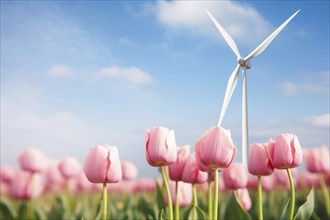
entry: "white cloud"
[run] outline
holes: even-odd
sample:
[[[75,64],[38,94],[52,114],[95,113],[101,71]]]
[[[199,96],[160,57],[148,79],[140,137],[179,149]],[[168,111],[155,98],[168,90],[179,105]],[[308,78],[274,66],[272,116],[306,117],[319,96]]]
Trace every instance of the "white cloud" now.
[[[321,115],[304,117],[305,118],[271,120],[256,122],[250,127],[249,131],[250,139],[250,143],[261,142],[266,142],[270,138],[276,139],[277,135],[283,133],[293,133],[297,135],[303,147],[307,147],[316,146],[323,144],[329,145],[330,136],[329,133],[330,113]]]
[[[65,78],[70,78],[74,76],[74,74],[75,74],[73,69],[67,66],[63,65],[54,65],[50,67],[47,74],[52,77]]]
[[[109,77],[122,83],[126,85],[139,86],[151,84],[156,81],[155,80],[149,73],[136,67],[124,67],[112,66],[114,67],[109,67],[101,69],[99,73],[100,77]]]
[[[229,1],[162,1],[158,1],[156,7],[156,15],[161,24],[162,24],[174,31],[183,31],[180,33],[187,33],[191,35],[199,35],[201,34],[214,37],[221,38],[218,32],[205,11],[206,7],[225,28],[233,38],[239,42],[249,45],[259,43],[274,29],[270,23],[265,20],[257,10],[250,6],[245,4]]]
[[[76,80],[84,80],[88,82],[93,84],[98,83],[105,80],[115,86],[118,86],[122,89],[140,88],[154,83],[157,80],[151,76],[149,73],[139,68],[134,66],[130,67],[126,67],[114,66],[99,68],[98,70],[94,71],[86,69],[82,70],[72,68],[65,65],[59,64],[50,67],[46,73],[49,77],[60,78],[73,78]],[[77,75],[78,71],[81,74]]]
[[[317,74],[310,74],[310,76],[306,78],[303,82],[299,82],[302,80],[298,80],[298,82],[291,82],[290,81],[284,82],[279,85],[279,88],[282,94],[289,96],[298,95],[329,95],[330,91],[329,79],[330,73],[329,71],[324,71]]]
[[[328,114],[330,113],[326,114],[315,116],[308,117],[302,120],[305,122],[311,125],[311,126],[320,127],[329,127],[330,125],[330,114]]]
[[[118,147],[121,159],[130,160],[136,164],[140,170],[141,175],[149,176],[153,172],[152,168],[148,166],[144,158],[143,144],[145,128],[147,123],[142,119],[138,122],[131,123],[135,117],[140,117],[138,108],[143,104],[139,101],[133,100],[139,103],[132,106],[139,106],[135,110],[135,114],[125,108],[123,103],[119,108],[112,105],[111,109],[107,106],[103,106],[93,105],[90,111],[101,112],[97,109],[102,109],[107,112],[105,116],[99,115],[95,118],[95,114],[83,113],[78,109],[73,109],[65,105],[49,103],[42,96],[44,91],[40,88],[31,84],[27,81],[21,80],[21,83],[6,88],[5,92],[1,93],[1,118],[0,159],[1,165],[6,164],[17,166],[17,155],[27,147],[32,147],[37,148],[46,154],[49,158],[59,158],[67,156],[73,156],[78,158],[80,162],[83,162],[90,147],[97,144],[110,144]],[[112,99],[105,99],[105,103]],[[93,99],[97,99],[98,93]],[[102,117],[101,121],[97,119]]]

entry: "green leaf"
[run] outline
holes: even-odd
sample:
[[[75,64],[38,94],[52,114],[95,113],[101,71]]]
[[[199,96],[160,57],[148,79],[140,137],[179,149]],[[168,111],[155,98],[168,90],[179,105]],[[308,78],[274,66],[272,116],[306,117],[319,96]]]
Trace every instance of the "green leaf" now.
[[[288,217],[287,209],[289,205],[290,201],[290,200],[289,198],[283,206],[282,206],[281,210],[280,214],[281,212],[280,220],[284,220],[288,218],[287,215]]]
[[[314,188],[312,188],[308,195],[305,203],[304,203],[299,207],[297,212],[294,218],[294,220],[303,220],[308,219],[312,216],[314,208]]]
[[[200,208],[198,206],[194,206],[192,205],[185,211],[184,215],[184,219],[190,219],[194,220],[192,216],[193,215],[193,211],[196,211],[197,217],[197,219],[206,219],[206,215],[204,211]]]
[[[226,212],[225,215],[225,219],[233,219],[237,220],[239,219],[250,220],[252,219],[249,213],[242,208],[238,199],[235,195],[232,195],[229,201],[228,206],[229,207]]]
[[[22,202],[19,206],[18,211],[18,215],[17,219],[26,219],[27,209],[27,202]]]
[[[34,211],[36,215],[36,219],[39,220],[46,220],[47,218],[46,214],[45,214],[44,210],[42,210],[40,206],[37,204],[35,204],[34,207]]]
[[[147,219],[148,219],[148,216],[151,216],[152,219],[156,219],[156,217],[154,209],[152,206],[152,204],[150,204],[147,200],[142,197],[141,198],[138,203],[137,208],[144,214]]]
[[[103,206],[103,202],[100,201],[97,208],[96,213],[96,215],[94,219],[96,220],[100,220],[102,217]]]
[[[165,209],[166,207],[164,200],[164,196],[163,187],[160,186],[157,180],[156,182],[156,194],[157,204],[158,210]]]
[[[227,199],[225,200],[224,200],[221,202],[219,202],[218,207],[218,219],[225,219],[225,215],[227,207],[229,200]]]
[[[164,209],[161,209],[158,214],[158,219],[161,220],[168,220],[168,219],[165,213]]]
[[[65,207],[64,209],[65,205],[63,199],[60,197],[56,197],[54,201],[51,209],[47,214],[47,219],[53,220],[60,219],[64,219]]]
[[[1,198],[0,203],[0,219],[9,219],[7,220],[15,219],[17,216],[17,214],[15,210],[9,200],[5,199],[6,198]]]
[[[194,206],[192,205],[191,205],[184,211],[183,216],[184,219],[188,219],[191,212]]]

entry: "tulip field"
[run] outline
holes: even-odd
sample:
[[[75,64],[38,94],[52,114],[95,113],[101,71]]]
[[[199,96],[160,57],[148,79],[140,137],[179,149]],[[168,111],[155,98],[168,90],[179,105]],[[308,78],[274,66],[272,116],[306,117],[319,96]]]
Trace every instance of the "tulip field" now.
[[[121,149],[124,155],[124,148],[118,148],[113,143],[91,146],[87,152],[78,152],[84,155],[83,161],[78,160],[78,155],[68,155],[62,158],[52,158],[37,148],[26,148],[17,154],[15,164],[0,164],[0,220],[330,220],[330,146],[322,145],[313,148],[302,146],[297,135],[293,133],[274,134],[275,139],[269,138],[264,143],[249,143],[248,114],[247,113],[247,72],[252,71],[250,61],[260,55],[301,10],[297,10],[246,57],[242,57],[234,40],[221,24],[227,20],[232,22],[248,20],[249,18],[258,19],[241,30],[233,25],[231,28],[237,35],[244,33],[245,39],[256,38],[246,32],[257,32],[259,24],[266,30],[271,22],[258,20],[264,17],[255,12],[255,8],[249,8],[246,2],[218,1],[225,4],[222,8],[225,20],[219,22],[204,6],[208,20],[209,17],[224,40],[236,56],[236,67],[229,77],[217,126],[210,127],[193,140],[194,145],[177,145],[175,130],[162,126],[147,128],[145,134],[138,132],[142,141],[145,136],[142,146],[132,146],[146,154],[144,158],[136,158],[137,161],[144,161],[158,172],[157,175],[145,177],[139,176],[138,166],[131,161],[121,161]],[[181,49],[185,52],[174,52],[175,45],[169,30],[162,38],[155,34],[156,29],[151,29],[142,22],[140,26],[133,22],[153,20],[152,26],[157,26],[157,31],[164,29],[158,27],[161,24],[161,18],[169,16],[168,20],[175,30],[182,26],[185,33],[189,30],[198,30],[192,25],[196,23],[205,35],[210,31],[204,29],[205,24],[196,21],[203,18],[197,15],[194,8],[200,8],[204,1],[191,1],[190,4],[198,2],[197,6],[188,7],[181,5],[184,1],[156,1],[159,5],[152,6],[152,0],[140,5],[142,12],[134,12],[134,5],[140,1],[131,2],[133,6],[125,3],[121,9],[113,6],[121,1],[100,1],[98,10],[89,1],[77,1],[77,6],[69,7],[70,1],[49,1],[55,4],[63,4],[63,8],[51,7],[51,14],[44,10],[39,19],[26,19],[19,10],[19,23],[31,20],[33,25],[21,26],[36,40],[38,35],[27,27],[39,27],[45,40],[7,41],[8,52],[26,45],[44,56],[50,53],[52,48],[64,47],[64,52],[55,53],[57,58],[67,53],[73,58],[73,68],[65,67],[68,59],[64,57],[59,64],[47,71],[46,65],[58,63],[51,58],[47,58],[47,63],[31,56],[38,64],[30,63],[29,66],[42,66],[43,71],[27,71],[36,78],[39,72],[47,72],[42,78],[51,77],[47,81],[68,80],[58,87],[61,91],[55,100],[62,109],[62,102],[77,109],[85,108],[86,103],[101,111],[82,112],[83,115],[96,115],[102,129],[110,124],[116,129],[116,122],[134,123],[138,126],[143,122],[146,128],[150,122],[144,122],[144,117],[135,123],[135,118],[141,117],[131,112],[132,105],[125,105],[133,100],[136,105],[150,96],[128,99],[126,96],[112,96],[112,93],[125,90],[104,90],[100,87],[107,86],[132,88],[134,94],[138,87],[156,82],[148,73],[114,56],[116,53],[135,61],[141,59],[148,70],[147,63],[153,63],[150,72],[161,68],[158,87],[162,83],[169,82],[172,87],[181,87],[181,83],[199,91],[205,90],[206,87],[214,87],[208,81],[198,82],[207,75],[197,75],[186,68],[180,78],[172,78],[161,82],[162,78],[178,66],[173,65],[171,69],[163,70],[162,62],[167,64],[173,60],[181,65],[183,63],[193,64],[191,68],[202,69],[193,58],[200,51],[208,55],[208,47],[213,47],[213,44],[206,44],[203,38],[202,43],[189,43],[189,47]],[[23,134],[22,143],[32,131],[42,131],[42,128],[32,129],[25,137],[24,128],[34,124],[34,120],[39,119],[39,124],[45,124],[49,131],[62,130],[57,125],[58,118],[68,128],[64,129],[63,134],[70,130],[75,135],[69,139],[77,139],[76,137],[90,136],[90,128],[76,131],[69,126],[71,123],[80,128],[80,116],[69,112],[57,112],[54,120],[50,117],[51,124],[42,117],[32,117],[34,114],[27,110],[26,122],[10,109],[5,111],[19,126],[21,132],[13,132],[11,136],[16,138]],[[242,75],[242,141],[240,146],[234,143],[229,128],[224,128],[222,123],[240,75]],[[299,106],[285,106],[284,101],[273,106],[269,106],[273,102],[273,95],[267,93],[275,88],[268,86],[275,78],[254,84],[259,90],[256,93],[265,93],[269,102],[262,103],[261,114],[267,114],[270,107],[273,111],[286,108],[291,111],[291,114],[304,115]],[[287,81],[302,77],[288,74],[288,79],[275,81],[290,86],[290,95],[314,91],[316,93],[330,95],[311,82]],[[184,111],[194,108],[181,101],[183,96],[177,96],[180,105],[166,103],[154,109],[149,109],[149,106],[162,102],[162,96],[153,96],[152,101],[138,111],[142,111],[146,118],[158,114],[155,109],[174,110],[186,105]],[[292,65],[289,60],[293,57],[284,51],[280,55],[274,55],[288,63],[272,65],[265,63],[256,71],[261,78],[270,75],[269,69],[287,77],[287,74],[281,68]],[[93,38],[86,34],[89,29],[82,21],[81,30],[70,26],[75,23],[62,16],[70,12],[86,16],[81,20],[88,22],[98,38]],[[318,116],[299,118],[290,122],[297,127],[308,123],[318,132],[318,126],[324,129],[330,126],[322,121],[325,117],[318,120]],[[304,40],[302,44],[306,46],[309,38],[319,34],[313,31],[304,31],[299,25],[292,29],[299,34],[293,35]],[[67,25],[74,34],[67,34],[77,49],[73,54],[62,38],[65,29],[61,27]],[[304,51],[295,51],[294,56],[297,61],[301,54],[308,54],[309,59],[325,57],[321,52],[308,54],[315,49],[305,48]],[[81,48],[83,44],[97,42],[106,56],[103,58],[93,52],[94,45],[87,46],[88,55]],[[29,53],[23,53],[24,59],[19,59],[19,62],[10,60],[16,57],[18,53],[9,54],[8,62],[20,67],[19,73],[25,69],[21,62],[28,58]],[[21,38],[21,28],[7,28],[12,26],[12,15],[10,6],[7,14],[9,22],[5,32],[7,37],[17,29]],[[52,98],[41,97],[42,100],[53,100],[57,90],[53,87],[36,80],[36,85],[42,84]],[[102,95],[99,103],[112,103],[104,108],[99,106],[91,91],[99,91]],[[171,94],[166,86],[149,94],[165,92],[167,97],[181,93],[173,90]],[[148,18],[163,6],[171,13],[160,13],[157,24],[156,18]],[[204,101],[208,99],[201,95],[203,102],[191,98],[198,105],[198,111],[205,107]],[[47,14],[53,15],[49,26],[35,21],[43,21]],[[303,25],[311,30],[322,23],[321,20],[314,26],[306,22],[308,19],[305,17]],[[131,34],[120,34],[116,28],[135,30]],[[105,122],[99,113],[113,114],[111,119]],[[218,58],[213,51],[205,58],[212,62]],[[95,128],[92,117],[86,121],[86,127]],[[161,49],[160,60],[153,60],[155,51]],[[80,67],[78,62],[91,62],[90,67]],[[183,120],[190,119],[198,115],[191,111]],[[80,42],[76,35],[86,35],[88,40]],[[282,40],[288,45],[295,41],[284,36]],[[88,91],[85,86],[83,90],[79,90],[77,84],[91,85]],[[108,23],[104,27],[92,19],[96,18]],[[149,57],[136,52],[137,49],[150,52]],[[319,108],[312,103],[304,103],[309,109]],[[184,18],[178,23],[174,22],[182,11]],[[23,96],[24,102],[33,105],[30,101],[35,99]],[[99,142],[98,130],[91,132],[98,135],[90,139],[93,144],[96,137]],[[63,24],[57,28],[54,24],[63,17]],[[122,129],[119,133],[128,130],[138,131],[137,127]],[[98,30],[109,29],[109,34],[103,35]],[[236,19],[235,15],[244,11],[242,19]],[[74,96],[74,100],[65,100],[62,96]],[[196,77],[196,85],[186,79]],[[41,41],[42,51],[34,48]],[[37,109],[50,109],[47,105],[41,105]],[[119,114],[124,108],[129,117]],[[181,54],[188,57],[182,60],[176,58]],[[216,0],[209,5],[215,11]],[[150,40],[148,35],[155,35],[158,39]],[[8,119],[9,130],[15,128]],[[49,46],[43,46],[42,42],[51,41]],[[101,6],[103,3],[108,3],[111,9]],[[242,160],[236,158],[240,149]],[[21,84],[6,87],[21,88]],[[125,103],[116,103],[117,100],[125,99]],[[14,107],[15,100],[7,98]],[[79,7],[86,7],[86,11],[79,11]],[[216,65],[227,65],[227,60]],[[86,54],[86,60],[77,55]],[[23,74],[16,78],[23,80],[25,77]],[[61,139],[63,135],[49,136]],[[311,72],[310,68],[299,72]],[[124,64],[129,66],[121,68],[119,64]],[[111,130],[104,129],[107,136]],[[266,14],[275,9],[268,8]],[[111,53],[104,52],[111,47]],[[97,57],[96,63],[90,57]],[[187,22],[189,29],[182,25]],[[37,8],[28,13],[36,13]],[[266,116],[260,120],[273,118]],[[194,126],[200,126],[198,120]],[[203,67],[203,72],[210,72]],[[194,97],[196,94],[191,93],[189,96]],[[8,141],[10,147],[15,145]],[[50,33],[46,32],[51,25]],[[165,59],[169,55],[171,61]],[[40,137],[44,134],[36,132]],[[52,146],[61,145],[56,142]],[[89,80],[88,74],[93,73]],[[189,16],[194,18],[189,22]],[[51,36],[58,32],[62,34]],[[58,38],[60,43],[54,43]],[[299,45],[290,48],[303,47]],[[310,79],[316,78],[316,73]],[[106,79],[111,79],[107,85]],[[94,102],[88,103],[88,98]],[[231,16],[225,15],[236,12]],[[83,103],[78,104],[79,98]],[[178,10],[172,8],[180,6]],[[134,21],[127,18],[134,17]],[[187,39],[180,40],[180,44]],[[170,40],[170,44],[163,40]],[[122,52],[126,49],[129,53]]]
[[[330,183],[329,166],[329,150],[325,146],[302,151],[303,153],[292,158],[301,161],[295,167],[300,166],[303,158],[307,169],[302,172],[296,168],[276,169],[273,165],[277,163],[284,165],[285,160],[274,157],[277,149],[292,147],[282,143],[280,138],[296,138],[296,136],[284,135],[279,135],[276,141],[271,140],[266,144],[255,144],[251,146],[249,164],[247,170],[242,163],[232,163],[232,158],[236,152],[235,146],[230,144],[231,139],[224,139],[230,142],[224,144],[217,141],[222,139],[213,138],[218,135],[223,138],[226,133],[225,129],[213,128],[207,132],[195,146],[195,152],[190,152],[190,146],[176,147],[175,142],[174,131],[161,127],[147,131],[146,146],[146,160],[162,173],[162,178],[139,178],[137,168],[133,163],[126,161],[120,161],[117,148],[105,145],[92,147],[82,165],[73,157],[69,157],[58,160],[50,160],[41,152],[36,149],[27,149],[18,156],[19,169],[5,165],[1,166],[1,184],[0,219],[128,219],[292,219],[290,215],[292,206],[294,219],[329,219],[329,187]],[[209,149],[215,146],[224,152],[224,147],[232,147],[231,156],[220,158],[224,154],[217,154],[203,155],[198,146]],[[295,146],[296,152],[301,151],[299,141],[295,140]],[[213,162],[208,164],[202,160],[206,158]],[[252,165],[255,161],[259,162],[257,166]],[[266,157],[261,156],[264,149]],[[294,199],[290,195],[295,192]],[[270,152],[273,146],[275,152]],[[172,147],[174,154],[170,155]],[[288,179],[288,173],[293,177]]]

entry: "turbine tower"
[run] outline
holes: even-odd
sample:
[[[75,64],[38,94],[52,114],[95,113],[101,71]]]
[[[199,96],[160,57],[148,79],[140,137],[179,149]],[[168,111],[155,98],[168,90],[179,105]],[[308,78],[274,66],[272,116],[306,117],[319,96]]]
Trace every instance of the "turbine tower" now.
[[[292,19],[298,14],[299,10],[292,15],[283,23],[270,35],[254,50],[250,54],[244,58],[240,55],[239,51],[235,42],[229,34],[225,30],[217,21],[210,12],[206,8],[206,11],[217,28],[218,30],[229,46],[236,55],[238,64],[230,76],[228,81],[226,90],[219,118],[218,125],[219,127],[221,124],[223,119],[230,100],[237,83],[240,70],[242,67],[242,162],[247,169],[247,164],[249,151],[248,136],[248,120],[247,97],[247,81],[246,70],[251,68],[250,60],[255,57],[262,53],[272,41]]]

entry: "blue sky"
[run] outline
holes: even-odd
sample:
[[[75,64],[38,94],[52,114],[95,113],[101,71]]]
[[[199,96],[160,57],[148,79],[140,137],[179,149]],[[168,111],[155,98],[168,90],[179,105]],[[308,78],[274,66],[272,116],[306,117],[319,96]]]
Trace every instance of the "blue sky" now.
[[[266,142],[271,136],[274,140],[279,133],[296,133],[302,146],[308,148],[329,143],[329,1],[230,1],[226,2],[186,1],[179,2],[165,1],[128,2],[122,1],[1,1],[1,164],[16,164],[17,154],[27,147],[36,147],[52,158],[60,158],[67,155],[76,156],[82,163],[90,147],[97,144],[109,144],[118,147],[121,160],[130,160],[137,164],[141,176],[154,176],[157,172],[147,164],[145,157],[145,130],[154,126],[164,126],[175,130],[177,145],[189,144],[193,147],[195,143],[208,128],[216,125],[224,96],[228,78],[236,65],[236,57],[217,31],[204,9],[208,9],[232,36],[243,56],[248,54],[294,12],[301,8],[299,13],[278,36],[262,54],[252,60],[252,69],[247,71],[248,81],[249,135],[250,143]],[[234,160],[241,161],[241,77],[227,110],[222,126],[230,130],[239,152]]]

